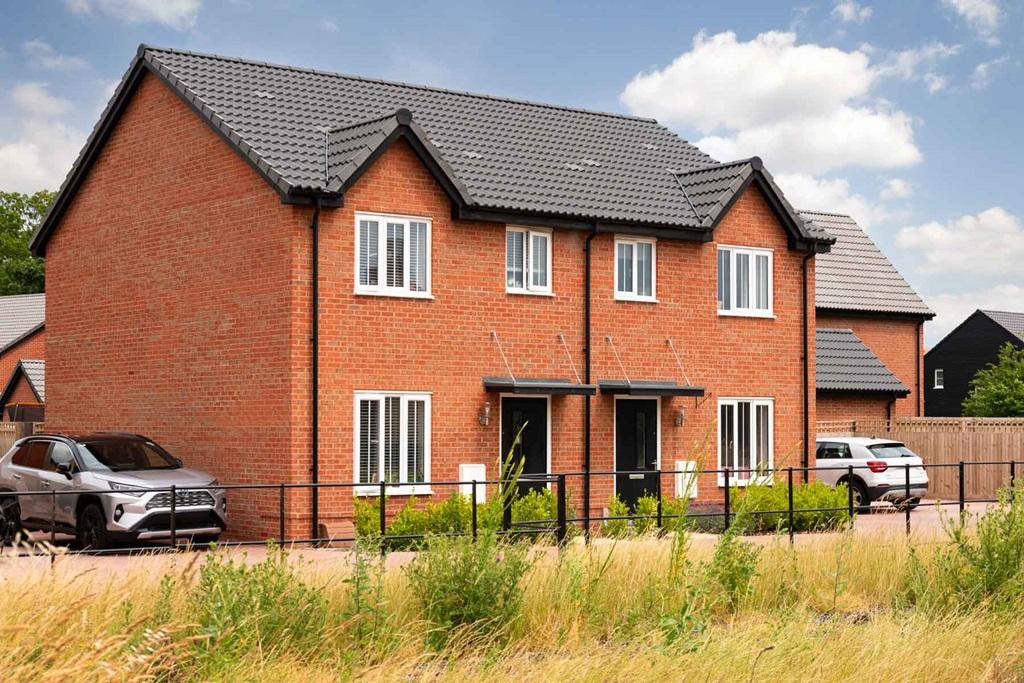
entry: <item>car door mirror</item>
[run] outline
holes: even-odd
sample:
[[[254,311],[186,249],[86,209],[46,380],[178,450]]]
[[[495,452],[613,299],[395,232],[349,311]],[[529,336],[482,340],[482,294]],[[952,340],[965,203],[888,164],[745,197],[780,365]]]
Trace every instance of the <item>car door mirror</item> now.
[[[72,468],[70,463],[58,463],[56,467],[57,472],[64,475],[68,480],[72,479]]]
[[[173,457],[172,460],[174,464],[177,468],[182,468],[184,465],[182,460],[176,457]]]

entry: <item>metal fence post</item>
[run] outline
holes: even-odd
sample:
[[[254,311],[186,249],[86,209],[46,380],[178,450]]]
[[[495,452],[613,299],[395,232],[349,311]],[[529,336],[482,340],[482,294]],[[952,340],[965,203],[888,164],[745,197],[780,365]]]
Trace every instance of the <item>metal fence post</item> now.
[[[724,530],[727,531],[730,526],[730,491],[729,468],[725,466],[724,471]]]
[[[557,541],[560,547],[564,544],[567,536],[566,492],[566,478],[564,473],[558,475],[557,519],[558,526],[557,535]]]
[[[285,541],[286,530],[285,521],[285,484],[281,483],[279,487],[279,532],[280,544],[283,545]]]
[[[958,464],[959,494],[959,509],[961,517],[964,515],[965,509],[965,480],[964,473],[965,475],[964,461],[960,460]]]
[[[1016,470],[1015,464],[1015,460],[1011,459],[1010,464],[1010,480],[1009,485],[1010,483],[1011,494],[1015,484],[1015,473],[1016,475],[1015,468]]]
[[[386,483],[382,480],[379,484],[379,531],[381,538],[380,545],[381,549],[381,553],[385,553],[386,547],[385,539],[386,533]]]
[[[477,480],[472,480],[471,497],[471,525],[472,537],[475,543],[478,537],[478,518],[477,503],[478,499],[477,488]]]
[[[788,518],[789,540],[791,546],[794,542],[795,526],[794,516],[794,502],[793,479],[793,469],[791,466],[787,468],[788,502]]]
[[[910,492],[910,465],[908,464],[904,466],[905,472],[905,499],[904,503],[905,515],[906,534],[909,536],[911,532],[911,515]]]
[[[657,514],[656,524],[659,531],[663,526],[663,495],[661,479],[661,472],[659,469],[656,473],[656,484],[657,506],[656,514]]]
[[[56,517],[56,491],[51,488],[51,522],[50,527],[51,545],[55,545]]]
[[[847,476],[848,498],[848,513],[852,524],[854,516],[853,480],[853,467],[851,464],[848,468]]]
[[[172,484],[170,488],[171,501],[170,516],[170,541],[172,549],[177,547],[176,510],[176,485]]]

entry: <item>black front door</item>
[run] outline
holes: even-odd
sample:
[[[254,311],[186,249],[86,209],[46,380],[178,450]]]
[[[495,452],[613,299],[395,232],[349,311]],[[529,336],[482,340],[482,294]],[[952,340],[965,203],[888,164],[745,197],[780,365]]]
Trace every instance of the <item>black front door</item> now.
[[[640,497],[646,494],[655,495],[657,483],[655,474],[642,474],[643,470],[654,472],[657,468],[658,438],[659,433],[657,421],[658,413],[657,399],[643,400],[616,400],[615,446],[617,471],[631,473],[616,475],[616,492],[620,499],[632,508]]]
[[[548,443],[547,398],[535,398],[507,397],[502,399],[501,432],[501,451],[503,474],[508,475],[522,464],[518,487],[520,493],[524,494],[533,489],[542,489],[547,481],[529,482],[530,475],[548,475]]]

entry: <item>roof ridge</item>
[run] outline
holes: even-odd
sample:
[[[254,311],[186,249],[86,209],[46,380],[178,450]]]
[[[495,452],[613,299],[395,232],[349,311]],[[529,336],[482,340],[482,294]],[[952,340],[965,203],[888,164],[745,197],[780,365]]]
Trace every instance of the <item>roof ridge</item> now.
[[[325,129],[326,133],[331,134],[358,127],[384,121],[391,118],[397,118],[397,111],[376,117],[358,121],[348,124],[342,124],[337,126],[333,126]]]
[[[27,293],[4,295],[0,296],[0,301],[4,300],[8,300],[13,298],[34,297],[45,297],[45,292],[38,292],[36,293]]]
[[[998,313],[1024,316],[1024,311],[1015,311],[995,309],[977,309],[986,314],[993,313]]]
[[[142,43],[138,49],[139,54],[149,51],[173,53],[214,59],[245,64],[262,66],[296,72],[328,76],[371,83],[384,84],[434,92],[444,93],[510,103],[612,118],[647,122],[660,125],[656,119],[571,106],[554,104],[519,98],[489,94],[393,80],[348,74],[340,72],[270,62],[176,48],[170,48]]]
[[[717,162],[702,167],[694,168],[682,171],[671,171],[673,175],[682,176],[690,175],[694,173],[705,172],[719,169],[745,165],[747,164],[756,165],[755,161],[760,162],[760,157],[756,156],[727,162]]]
[[[827,211],[804,209],[796,209],[798,213],[805,214],[803,213],[823,215],[846,218],[856,223],[855,219],[851,216],[849,214]]]

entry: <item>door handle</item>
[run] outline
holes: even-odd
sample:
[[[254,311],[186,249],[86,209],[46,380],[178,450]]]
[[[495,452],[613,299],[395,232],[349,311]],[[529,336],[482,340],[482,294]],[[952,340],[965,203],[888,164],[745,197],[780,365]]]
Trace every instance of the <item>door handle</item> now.
[[[41,486],[45,488],[51,488],[51,484],[47,481],[46,482],[45,480],[40,482]]]
[[[18,480],[22,480],[22,475],[14,473],[13,472],[12,477],[13,479]]]

